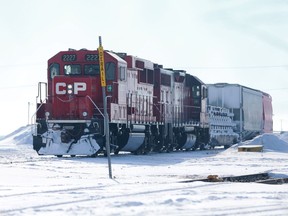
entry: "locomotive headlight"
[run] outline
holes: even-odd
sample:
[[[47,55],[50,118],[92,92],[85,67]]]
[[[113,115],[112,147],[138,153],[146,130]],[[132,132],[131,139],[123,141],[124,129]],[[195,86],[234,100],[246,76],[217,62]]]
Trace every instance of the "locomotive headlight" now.
[[[45,112],[46,119],[47,118],[51,115],[50,114],[49,112]]]
[[[85,111],[82,113],[83,117],[85,117],[89,114]]]
[[[67,86],[67,90],[68,94],[72,94],[73,92],[73,88],[72,84],[70,84]]]

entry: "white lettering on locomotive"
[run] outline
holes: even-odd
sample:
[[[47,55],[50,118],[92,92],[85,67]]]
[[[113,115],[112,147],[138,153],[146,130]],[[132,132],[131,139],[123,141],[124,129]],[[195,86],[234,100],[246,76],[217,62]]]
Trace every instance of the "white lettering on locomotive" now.
[[[56,83],[56,87],[55,85],[56,89],[56,94],[61,95],[66,94],[66,89],[65,91],[66,83]],[[62,87],[61,89],[59,88]]]
[[[59,82],[58,84],[57,82],[55,86],[56,90],[56,94],[61,95],[63,95],[67,93],[67,86],[70,85],[63,82]],[[87,84],[83,82],[75,82],[73,85],[74,94],[78,94],[81,91],[86,91],[87,87]]]
[[[79,91],[85,91],[87,89],[86,84],[87,83],[81,82],[75,82],[74,85],[74,94],[78,94]]]

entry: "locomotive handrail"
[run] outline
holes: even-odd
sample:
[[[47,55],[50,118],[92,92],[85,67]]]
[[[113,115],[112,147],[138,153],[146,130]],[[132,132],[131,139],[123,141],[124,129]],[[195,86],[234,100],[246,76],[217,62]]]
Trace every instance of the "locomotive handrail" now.
[[[35,112],[31,117],[31,121],[32,125],[36,125],[32,122],[35,122],[33,120],[35,117],[38,111],[46,101],[48,99],[46,98],[43,102],[42,100],[39,106],[36,110]],[[37,101],[37,96],[36,99]],[[33,134],[35,134],[34,132]]]
[[[39,100],[42,104],[42,93],[41,88],[42,90],[41,86],[44,85],[45,87],[45,101],[47,97],[47,83],[45,82],[39,82],[38,85],[38,95],[36,97],[36,104],[37,102],[38,97],[39,99]]]
[[[104,119],[105,117],[103,113],[102,113],[98,107],[91,98],[90,96],[86,95],[86,96],[96,108],[103,117]]]

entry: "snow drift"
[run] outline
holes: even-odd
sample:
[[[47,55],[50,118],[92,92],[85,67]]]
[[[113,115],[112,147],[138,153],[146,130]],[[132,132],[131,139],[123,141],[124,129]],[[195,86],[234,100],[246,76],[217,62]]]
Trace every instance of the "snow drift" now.
[[[288,153],[288,133],[285,133],[281,134],[266,134],[260,135],[251,140],[238,144],[237,146],[246,145],[262,145],[263,147],[263,151],[270,151],[283,152]]]
[[[14,144],[31,144],[32,146],[32,125],[27,125],[19,128],[13,132],[3,137],[2,138],[0,141],[5,142],[10,142]]]

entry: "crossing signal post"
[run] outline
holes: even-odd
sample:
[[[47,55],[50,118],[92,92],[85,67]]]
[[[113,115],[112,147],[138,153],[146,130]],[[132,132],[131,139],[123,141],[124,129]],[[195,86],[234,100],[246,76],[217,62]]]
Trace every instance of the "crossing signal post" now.
[[[109,178],[112,179],[111,157],[110,154],[110,145],[109,136],[110,132],[109,131],[109,117],[107,111],[107,105],[106,86],[106,78],[105,69],[104,54],[104,50],[102,44],[101,36],[99,36],[99,46],[98,51],[99,57],[100,75],[102,90],[103,97],[104,115],[105,119],[104,120],[105,124],[104,126],[105,130],[106,150],[108,161],[109,174]]]

